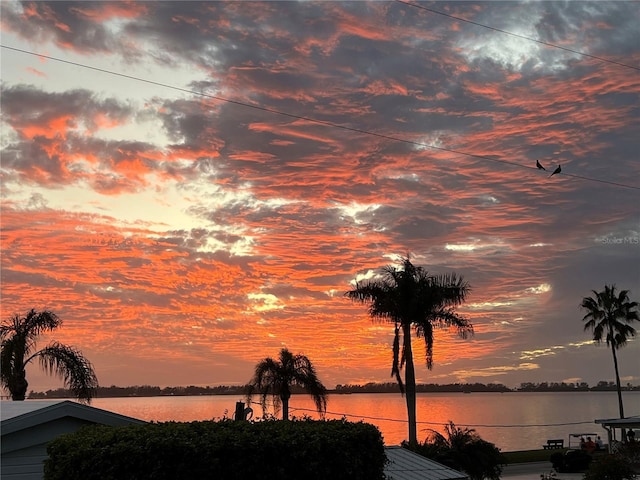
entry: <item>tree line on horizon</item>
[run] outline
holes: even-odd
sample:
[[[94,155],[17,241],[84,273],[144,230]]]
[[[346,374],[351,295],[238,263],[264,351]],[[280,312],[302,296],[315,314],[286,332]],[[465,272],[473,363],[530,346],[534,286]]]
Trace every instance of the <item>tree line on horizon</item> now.
[[[524,382],[514,389],[499,383],[478,383],[416,384],[417,393],[469,393],[540,392],[616,391],[616,383],[611,381],[599,381],[596,385],[592,386],[585,382],[574,383],[556,382]],[[132,397],[175,396],[237,395],[246,395],[247,385],[193,386],[174,386],[162,388],[158,386],[145,385],[127,386],[123,387],[113,385],[108,387],[98,387],[95,397],[102,398]],[[366,384],[339,384],[334,388],[326,391],[330,394],[387,393],[398,393],[398,387],[396,383],[389,382],[383,383],[370,382]],[[62,388],[48,390],[44,392],[31,391],[27,397],[31,399],[44,399],[75,398],[71,390]],[[633,385],[629,383],[622,387],[622,391],[640,391],[640,385]],[[307,392],[301,387],[292,385],[291,394],[304,394]]]

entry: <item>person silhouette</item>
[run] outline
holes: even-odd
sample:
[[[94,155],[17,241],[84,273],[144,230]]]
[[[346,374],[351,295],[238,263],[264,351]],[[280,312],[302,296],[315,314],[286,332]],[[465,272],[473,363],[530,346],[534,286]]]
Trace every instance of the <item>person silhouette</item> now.
[[[588,436],[584,448],[586,452],[590,454],[596,449],[596,445],[593,441],[590,436]]]
[[[604,446],[603,442],[600,436],[597,436],[595,443],[596,445],[596,450],[601,450],[605,447]]]

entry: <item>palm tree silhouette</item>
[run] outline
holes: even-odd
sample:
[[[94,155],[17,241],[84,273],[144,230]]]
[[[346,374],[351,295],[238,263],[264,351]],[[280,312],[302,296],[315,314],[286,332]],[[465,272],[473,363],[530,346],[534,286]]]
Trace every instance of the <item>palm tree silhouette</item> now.
[[[356,282],[354,289],[344,294],[351,300],[369,304],[369,314],[372,318],[392,323],[394,327],[393,355],[391,375],[395,377],[404,395],[406,389],[406,399],[409,429],[409,445],[417,445],[415,372],[412,352],[411,331],[413,326],[418,337],[424,337],[426,349],[426,366],[431,371],[433,364],[434,327],[454,327],[463,339],[473,333],[473,326],[464,318],[454,312],[454,307],[463,303],[470,290],[468,283],[454,273],[445,275],[432,276],[421,267],[414,266],[408,257],[402,259],[403,266],[400,270],[392,266],[383,267],[381,277],[364,282]],[[400,374],[403,367],[405,375],[404,384]]]
[[[280,350],[279,361],[268,357],[256,364],[254,376],[248,385],[247,394],[248,403],[256,392],[260,393],[262,409],[266,409],[266,402],[269,395],[273,396],[275,413],[282,405],[282,420],[288,420],[289,402],[292,386],[300,387],[310,394],[314,400],[317,409],[320,414],[326,413],[327,397],[327,389],[320,381],[310,360],[302,354],[293,355],[288,349],[284,348]]]
[[[26,378],[26,366],[35,359],[39,359],[41,367],[48,373],[60,376],[68,388],[75,394],[78,399],[88,403],[95,394],[98,384],[97,378],[90,362],[77,350],[70,346],[54,341],[42,349],[36,351],[36,341],[38,336],[45,332],[53,331],[60,326],[62,322],[57,315],[50,311],[44,310],[39,312],[32,309],[24,316],[15,315],[8,321],[3,323],[0,327],[1,350],[0,355],[0,379],[2,387],[9,391],[13,400],[20,401],[25,399],[28,386],[28,382]]]
[[[584,297],[580,306],[587,311],[582,320],[586,322],[584,326],[584,331],[592,330],[593,334],[593,340],[598,344],[605,340],[607,345],[611,347],[613,357],[618,397],[620,418],[625,418],[623,404],[620,378],[616,350],[625,345],[629,337],[635,336],[636,330],[629,324],[633,321],[638,321],[639,317],[637,309],[638,303],[629,301],[629,290],[622,290],[617,294],[615,285],[605,285],[604,291],[599,292],[592,290],[594,297]]]
[[[483,440],[475,430],[464,427],[458,427],[450,420],[446,426],[444,434],[430,428],[430,437],[417,451],[422,454],[452,468],[463,471],[469,475],[470,480],[482,480],[486,479],[499,480],[501,477],[504,460],[498,448],[492,443]]]

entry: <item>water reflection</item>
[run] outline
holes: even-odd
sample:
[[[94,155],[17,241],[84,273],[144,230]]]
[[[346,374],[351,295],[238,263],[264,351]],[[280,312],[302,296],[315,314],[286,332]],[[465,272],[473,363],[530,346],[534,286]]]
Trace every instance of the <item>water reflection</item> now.
[[[469,426],[476,429],[482,438],[495,444],[504,451],[541,448],[548,438],[568,438],[569,433],[587,430],[599,431],[603,428],[593,423],[596,418],[612,418],[617,416],[617,398],[615,392],[511,393],[421,393],[417,394],[418,438],[422,441],[428,434],[428,428],[443,432],[442,425],[451,420],[458,426]],[[93,406],[149,421],[185,421],[219,419],[233,416],[236,401],[245,401],[240,395],[222,396],[115,398],[99,398],[94,400]],[[398,394],[353,394],[349,395],[330,395],[327,418],[338,419],[344,416],[351,421],[364,421],[378,426],[387,445],[399,444],[407,435],[405,399]],[[318,418],[312,399],[304,395],[294,395],[289,403],[291,416]],[[631,415],[640,414],[640,392],[624,392],[625,403]],[[254,404],[255,416],[262,416],[261,406]]]

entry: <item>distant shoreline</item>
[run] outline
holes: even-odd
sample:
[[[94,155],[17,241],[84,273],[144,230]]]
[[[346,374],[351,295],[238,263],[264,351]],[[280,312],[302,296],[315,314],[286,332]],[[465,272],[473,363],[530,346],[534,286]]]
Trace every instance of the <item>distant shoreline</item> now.
[[[512,389],[501,384],[422,384],[416,385],[416,393],[519,393],[552,392],[556,393],[569,392],[615,392],[616,388],[614,382],[599,382],[595,387],[590,387],[586,384],[570,384],[542,382],[537,384],[531,383],[522,384],[519,388]],[[96,397],[101,398],[184,396],[237,395],[246,395],[246,385],[239,385],[207,387],[193,386],[182,387],[136,386],[120,387],[113,385],[109,387],[98,387]],[[333,389],[328,390],[329,395],[346,395],[362,393],[373,393],[396,394],[400,393],[398,385],[393,383],[371,383],[363,385],[338,385]],[[73,394],[68,390],[62,388],[43,392],[30,391],[28,399],[43,399],[74,398]],[[627,385],[622,387],[622,391],[640,391],[640,386]],[[300,389],[292,392],[294,394],[303,394],[304,390]]]

